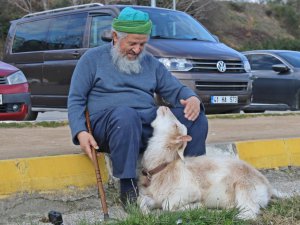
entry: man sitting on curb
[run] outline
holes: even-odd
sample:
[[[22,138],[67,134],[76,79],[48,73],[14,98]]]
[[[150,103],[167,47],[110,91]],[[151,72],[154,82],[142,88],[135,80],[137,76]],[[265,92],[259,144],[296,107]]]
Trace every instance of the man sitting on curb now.
[[[155,119],[157,107],[154,98],[154,93],[157,93],[173,105],[171,109],[175,115],[188,129],[188,134],[194,139],[188,143],[185,155],[193,156],[205,154],[205,142],[208,130],[208,125],[203,106],[196,94],[189,88],[183,85],[155,58],[144,51],[144,47],[148,40],[152,25],[148,14],[126,6],[121,12],[118,18],[114,19],[112,25],[113,29],[112,33],[113,41],[108,44],[88,50],[79,60],[72,77],[68,101],[68,116],[74,144],[79,144],[84,152],[91,158],[91,146],[97,149],[102,148],[110,153],[114,176],[120,179],[120,196],[122,203],[134,202],[138,195],[136,176],[136,171],[138,156],[145,148],[148,140],[152,133],[151,122]],[[87,108],[89,112],[94,137],[88,133],[84,113]]]

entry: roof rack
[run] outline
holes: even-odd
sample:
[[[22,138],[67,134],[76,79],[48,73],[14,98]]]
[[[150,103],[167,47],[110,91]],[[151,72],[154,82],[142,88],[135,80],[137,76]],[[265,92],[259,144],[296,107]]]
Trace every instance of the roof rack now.
[[[22,17],[25,18],[32,17],[34,16],[48,14],[55,13],[59,12],[72,10],[79,9],[88,8],[92,7],[103,6],[103,4],[99,3],[92,3],[88,4],[85,4],[72,6],[60,8],[49,10],[38,12],[28,14]]]

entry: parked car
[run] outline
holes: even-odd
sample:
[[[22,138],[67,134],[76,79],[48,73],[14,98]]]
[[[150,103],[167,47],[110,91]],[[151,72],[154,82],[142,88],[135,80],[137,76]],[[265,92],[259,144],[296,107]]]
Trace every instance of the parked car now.
[[[52,10],[30,14],[12,22],[7,38],[4,55],[4,61],[11,63],[22,70],[26,76],[30,85],[32,100],[32,117],[37,116],[37,112],[66,109],[70,82],[73,70],[80,56],[89,48],[95,47],[106,43],[100,35],[110,30],[112,21],[125,6],[117,5],[103,5],[94,3]],[[221,43],[196,20],[184,12],[160,8],[154,8],[143,6],[131,6],[143,11],[148,12],[153,23],[153,27],[150,39],[147,45],[146,50],[158,58],[181,82],[190,87],[200,96],[206,107],[207,113],[220,113],[236,111],[250,103],[251,91],[250,67],[247,58],[240,53]]]
[[[22,71],[17,68],[13,66],[0,61],[0,120],[21,120],[28,119],[28,111],[30,107],[30,98],[29,85],[25,76]]]
[[[245,112],[262,112],[266,110],[300,110],[300,51],[276,50],[254,50],[252,51],[243,52],[248,59],[250,63],[254,80],[253,85],[253,99],[251,104],[245,108]]]

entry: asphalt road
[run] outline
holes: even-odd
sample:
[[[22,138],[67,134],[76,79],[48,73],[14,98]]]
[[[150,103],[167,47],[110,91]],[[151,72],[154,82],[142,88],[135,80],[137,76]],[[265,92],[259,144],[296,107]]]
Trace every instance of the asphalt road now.
[[[49,112],[39,113],[37,118],[36,121],[54,121],[52,120],[58,121],[65,120],[69,119],[67,117],[67,112],[60,112],[56,111],[53,111]]]
[[[209,131],[207,140],[207,144],[224,143],[249,140],[266,139],[274,139],[283,138],[300,137],[300,113],[292,115],[262,116],[241,119],[221,118],[209,119]],[[0,159],[8,159],[30,157],[45,156],[63,154],[81,153],[79,146],[75,146],[71,141],[70,129],[67,125],[62,127],[52,128],[39,127],[31,128],[0,128]],[[66,120],[66,113],[49,112],[39,116],[38,120]]]
[[[66,112],[50,111],[52,112],[39,113],[37,119],[37,121],[51,121],[55,120],[60,121],[67,120],[67,112]],[[266,111],[265,114],[275,113],[278,114],[284,114],[291,113],[291,111]],[[300,111],[296,111],[292,113],[299,113],[300,115]],[[244,113],[242,112],[241,112],[242,114]]]

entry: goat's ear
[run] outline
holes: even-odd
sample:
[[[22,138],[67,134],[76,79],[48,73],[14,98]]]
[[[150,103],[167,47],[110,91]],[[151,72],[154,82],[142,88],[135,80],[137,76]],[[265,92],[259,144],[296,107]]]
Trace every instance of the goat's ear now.
[[[192,140],[192,137],[188,135],[180,135],[182,136],[177,136],[175,139],[171,141],[172,143],[177,144],[185,142],[188,142]]]
[[[184,135],[177,137],[177,140],[181,142],[188,142],[192,140],[192,137],[189,135]]]

